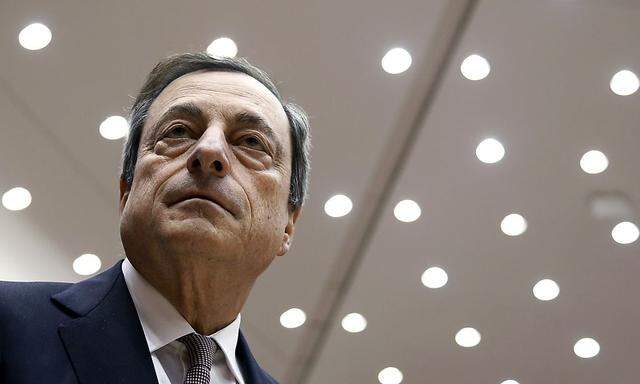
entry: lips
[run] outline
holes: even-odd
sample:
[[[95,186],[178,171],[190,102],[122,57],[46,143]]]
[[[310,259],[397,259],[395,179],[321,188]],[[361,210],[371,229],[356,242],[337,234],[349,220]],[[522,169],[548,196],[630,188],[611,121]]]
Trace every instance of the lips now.
[[[196,199],[200,199],[204,200],[209,201],[217,205],[221,205],[219,203],[204,196],[192,196],[184,199],[181,201],[186,201]]]
[[[235,216],[232,211],[228,208],[226,204],[222,203],[221,201],[210,194],[204,193],[197,191],[191,191],[184,194],[178,199],[171,204],[172,205],[185,201],[192,199],[201,199],[209,201],[217,205],[225,210],[231,214]]]

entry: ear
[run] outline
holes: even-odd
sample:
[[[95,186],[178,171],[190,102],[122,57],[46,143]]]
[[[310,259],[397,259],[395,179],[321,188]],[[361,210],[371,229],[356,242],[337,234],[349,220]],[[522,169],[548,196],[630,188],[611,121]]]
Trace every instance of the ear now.
[[[130,187],[125,180],[123,176],[121,174],[119,186],[120,193],[119,206],[119,211],[121,215],[127,201],[130,191]]]
[[[278,252],[277,251],[277,256],[282,256],[288,252],[291,246],[293,236],[295,228],[295,224],[302,210],[301,206],[294,211],[289,213],[289,219],[283,235],[283,238],[281,246]]]

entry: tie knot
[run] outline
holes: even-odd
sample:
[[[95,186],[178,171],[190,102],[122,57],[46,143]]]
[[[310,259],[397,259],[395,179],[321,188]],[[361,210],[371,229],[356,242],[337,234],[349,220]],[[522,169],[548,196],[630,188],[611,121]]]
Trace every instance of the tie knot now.
[[[198,365],[204,366],[208,369],[210,369],[213,363],[213,358],[217,348],[216,342],[211,338],[196,333],[193,333],[183,336],[177,340],[184,344],[187,350],[190,362],[190,367],[194,367]]]

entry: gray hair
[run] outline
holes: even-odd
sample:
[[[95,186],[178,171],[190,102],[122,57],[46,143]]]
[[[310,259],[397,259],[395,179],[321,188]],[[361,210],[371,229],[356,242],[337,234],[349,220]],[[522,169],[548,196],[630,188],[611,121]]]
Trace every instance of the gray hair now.
[[[123,150],[121,176],[129,187],[132,185],[142,131],[150,106],[162,91],[166,87],[174,80],[186,74],[201,70],[240,72],[249,75],[261,83],[275,95],[282,105],[288,120],[290,129],[292,163],[288,204],[291,212],[302,206],[306,199],[310,166],[310,126],[308,117],[301,107],[291,102],[285,102],[267,73],[242,58],[228,58],[214,57],[203,53],[189,53],[174,55],[160,61],[149,74],[133,104],[130,115],[130,132]]]

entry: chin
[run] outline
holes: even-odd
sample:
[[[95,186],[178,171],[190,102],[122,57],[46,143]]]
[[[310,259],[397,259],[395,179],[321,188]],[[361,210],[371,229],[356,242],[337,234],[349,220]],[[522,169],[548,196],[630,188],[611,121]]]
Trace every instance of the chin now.
[[[205,218],[187,218],[189,219],[177,220],[158,226],[158,232],[166,241],[187,242],[202,241],[213,242],[222,236],[226,231]]]
[[[176,250],[197,253],[202,250],[214,250],[219,251],[228,247],[229,243],[227,239],[235,239],[235,236],[231,236],[228,230],[216,226],[205,218],[192,218],[188,219],[166,223],[157,227],[157,233],[165,247],[172,248]]]

